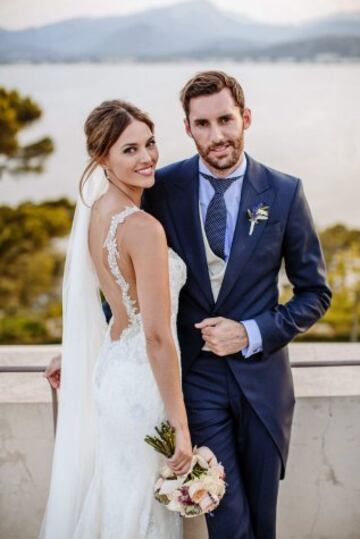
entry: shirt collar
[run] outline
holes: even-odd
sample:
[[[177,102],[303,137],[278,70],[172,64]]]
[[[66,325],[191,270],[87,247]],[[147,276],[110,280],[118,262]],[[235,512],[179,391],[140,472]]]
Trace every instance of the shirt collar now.
[[[226,176],[226,178],[230,178],[235,177],[244,176],[246,171],[247,165],[247,160],[246,155],[244,152],[243,157],[243,158],[239,166],[228,176]],[[199,161],[199,173],[202,173],[207,174],[213,176],[213,174],[208,168],[202,158],[200,156]]]

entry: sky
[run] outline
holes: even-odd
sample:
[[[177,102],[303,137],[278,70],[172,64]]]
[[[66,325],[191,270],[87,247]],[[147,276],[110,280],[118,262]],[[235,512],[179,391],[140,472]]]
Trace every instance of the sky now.
[[[155,7],[175,4],[184,0],[48,0],[0,0],[0,27],[8,29],[18,29],[33,26],[38,26],[65,19],[83,16],[90,16],[97,17],[117,14],[122,15]],[[360,11],[360,0],[213,0],[214,4],[224,10],[235,11],[257,20],[270,23],[299,23],[311,19],[325,16],[340,12]]]

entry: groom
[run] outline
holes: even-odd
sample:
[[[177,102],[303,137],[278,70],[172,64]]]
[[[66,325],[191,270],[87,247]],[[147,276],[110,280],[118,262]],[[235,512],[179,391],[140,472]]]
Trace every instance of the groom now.
[[[169,244],[187,264],[188,277],[179,299],[178,330],[182,362],[183,387],[193,445],[210,446],[226,470],[227,492],[218,509],[207,520],[210,539],[276,539],[276,509],[279,481],[285,474],[294,404],[293,384],[286,345],[298,334],[304,332],[322,316],[330,305],[331,293],[326,283],[323,257],[300,180],[264,166],[244,153],[244,131],[251,126],[251,112],[245,106],[242,88],[236,80],[222,72],[209,71],[198,74],[187,83],[181,93],[187,134],[194,140],[198,154],[191,158],[162,168],[157,172],[155,186],[144,193],[143,207],[163,224]],[[285,304],[278,304],[278,276],[282,259],[293,288],[293,297]]]
[[[218,509],[207,520],[210,539],[273,539],[276,535],[276,507],[279,479],[284,477],[294,405],[293,384],[286,345],[298,334],[305,331],[319,319],[330,305],[331,293],[326,283],[323,257],[300,180],[264,166],[244,153],[244,131],[251,126],[251,112],[245,106],[242,88],[236,80],[222,72],[209,71],[200,73],[190,80],[181,91],[187,134],[194,140],[198,155],[158,170],[155,187],[144,192],[143,207],[163,224],[169,244],[187,263],[188,277],[180,296],[178,320],[178,334],[181,350],[184,394],[193,444],[209,446],[226,468],[227,493]],[[293,297],[284,306],[278,303],[278,276],[282,259],[294,291]]]

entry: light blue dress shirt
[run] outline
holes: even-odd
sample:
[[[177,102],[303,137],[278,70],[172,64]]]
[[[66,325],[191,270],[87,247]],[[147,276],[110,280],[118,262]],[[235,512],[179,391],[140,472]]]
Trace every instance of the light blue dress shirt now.
[[[240,204],[243,179],[246,171],[247,163],[245,153],[243,159],[238,167],[227,178],[242,176],[238,180],[232,183],[225,193],[224,196],[227,212],[226,224],[225,243],[224,248],[225,260],[227,263],[230,253]],[[214,175],[207,167],[203,160],[199,158],[199,196],[200,210],[203,223],[205,225],[207,210],[210,202],[213,197],[215,192],[210,182],[201,175],[201,172],[207,174]],[[249,343],[248,347],[242,350],[242,352],[245,358],[262,351],[262,340],[260,331],[256,320],[252,320],[241,321],[245,328],[248,336]]]

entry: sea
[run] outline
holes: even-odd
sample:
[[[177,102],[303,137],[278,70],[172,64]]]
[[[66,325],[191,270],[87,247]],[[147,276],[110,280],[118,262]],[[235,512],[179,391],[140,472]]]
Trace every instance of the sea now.
[[[209,61],[203,62],[184,61],[167,63],[31,64],[0,65],[0,85],[8,89],[16,89],[23,95],[29,95],[42,107],[43,114],[41,119],[21,133],[20,139],[24,144],[49,135],[55,143],[55,151],[46,163],[44,172],[39,175],[3,176],[0,180],[0,203],[14,205],[27,200],[37,201],[50,200],[65,196],[75,200],[77,196],[79,179],[87,161],[83,126],[88,113],[104,100],[118,98],[129,100],[149,113],[156,125],[156,136],[160,152],[160,166],[189,157],[196,152],[193,142],[185,133],[179,93],[186,81],[196,73],[205,69],[221,69],[236,77],[244,88],[247,106],[252,110],[253,123],[246,133],[246,150],[252,157],[273,168],[301,178],[316,225],[321,228],[337,223],[360,228],[360,63],[237,63],[233,61]]]

